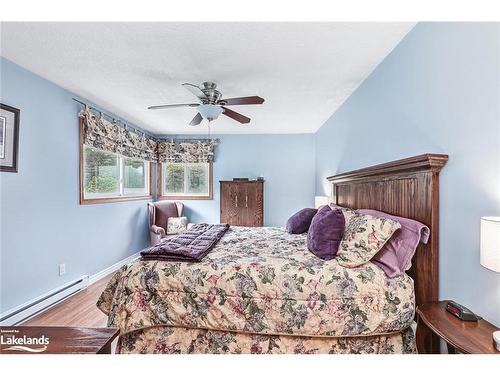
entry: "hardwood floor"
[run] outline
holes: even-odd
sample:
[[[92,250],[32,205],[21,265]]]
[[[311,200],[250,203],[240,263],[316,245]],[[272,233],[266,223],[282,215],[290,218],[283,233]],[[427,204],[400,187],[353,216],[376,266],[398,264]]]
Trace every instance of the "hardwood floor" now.
[[[107,320],[107,316],[96,307],[96,303],[99,297],[112,275],[110,275],[93,284],[84,290],[79,292],[71,297],[42,313],[23,323],[24,326],[57,326],[80,327],[87,327],[91,328],[100,327],[106,327]]]

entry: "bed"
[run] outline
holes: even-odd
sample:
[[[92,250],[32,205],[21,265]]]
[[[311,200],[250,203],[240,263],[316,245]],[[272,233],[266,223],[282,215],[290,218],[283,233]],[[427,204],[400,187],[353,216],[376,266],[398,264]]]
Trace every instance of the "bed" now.
[[[120,353],[416,353],[415,339],[411,327],[416,305],[437,299],[438,174],[448,157],[427,154],[330,177],[333,202],[349,208],[371,208],[421,221],[431,229],[430,242],[420,245],[408,273],[391,279],[378,267],[370,262],[355,268],[344,268],[336,260],[326,261],[319,259],[307,250],[306,235],[290,235],[282,228],[265,227],[259,228],[231,227],[211,252],[199,263],[155,261],[136,261],[124,267],[114,275],[99,299],[98,306],[108,317],[108,325],[121,328],[117,349]],[[422,345],[437,345],[424,337]]]

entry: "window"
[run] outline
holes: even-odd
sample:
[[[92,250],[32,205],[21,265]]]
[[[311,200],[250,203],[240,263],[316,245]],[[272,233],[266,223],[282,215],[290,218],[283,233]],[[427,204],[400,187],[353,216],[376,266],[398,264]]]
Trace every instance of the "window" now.
[[[146,161],[129,158],[109,152],[100,150],[83,144],[81,199],[81,203],[95,203],[116,200],[141,199],[150,197],[150,163]]]
[[[212,167],[211,163],[168,163],[161,163],[161,175],[160,179],[161,187],[161,196],[166,199],[212,199]]]

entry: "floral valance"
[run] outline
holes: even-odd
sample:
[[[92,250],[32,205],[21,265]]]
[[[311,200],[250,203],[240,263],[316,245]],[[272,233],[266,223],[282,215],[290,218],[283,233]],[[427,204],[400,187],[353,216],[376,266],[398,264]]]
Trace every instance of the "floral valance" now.
[[[90,107],[85,106],[82,110],[79,115],[83,120],[83,140],[84,144],[103,150],[129,157],[148,161],[173,162],[210,162],[214,161],[214,146],[218,143],[218,139],[157,139],[140,132],[120,126],[115,122],[109,121],[102,116],[97,116],[91,111]]]
[[[161,162],[178,162],[205,163],[214,161],[214,147],[218,141],[217,139],[201,139],[179,140],[172,139],[174,140],[158,140],[158,160]]]
[[[128,157],[151,161],[155,161],[158,159],[157,140],[148,136],[143,133],[139,133],[119,126],[115,123],[107,120],[102,116],[95,116],[91,111],[89,107],[85,107],[79,115],[83,120],[83,140],[84,144],[103,150],[119,154]]]

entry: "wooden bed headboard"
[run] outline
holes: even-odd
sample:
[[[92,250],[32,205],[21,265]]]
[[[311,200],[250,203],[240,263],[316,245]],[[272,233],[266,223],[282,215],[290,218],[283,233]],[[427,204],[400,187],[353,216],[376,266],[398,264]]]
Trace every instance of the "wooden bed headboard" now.
[[[427,244],[420,244],[412,261],[412,266],[408,273],[413,279],[415,287],[415,294],[417,306],[424,303],[438,300],[439,272],[439,173],[448,160],[448,156],[443,154],[424,154],[417,156],[398,160],[332,176],[327,178],[332,184],[332,195],[333,203],[354,209],[366,208],[379,210],[394,215],[410,218],[426,224],[430,229],[430,236]]]

